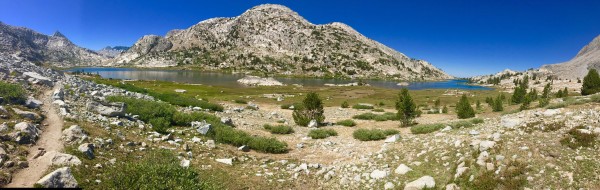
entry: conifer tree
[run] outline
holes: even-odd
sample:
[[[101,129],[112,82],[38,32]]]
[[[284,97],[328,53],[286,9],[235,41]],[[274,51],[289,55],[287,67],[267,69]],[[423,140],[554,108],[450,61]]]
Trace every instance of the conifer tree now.
[[[596,69],[591,69],[587,72],[589,73],[584,77],[582,87],[581,94],[583,95],[587,95],[594,94],[600,92],[600,77]]]
[[[466,95],[463,94],[463,95],[457,104],[456,109],[457,114],[460,119],[470,118],[475,116],[475,112],[471,106],[468,99]]]
[[[419,114],[417,110],[416,104],[414,102],[408,91],[408,89],[404,88],[403,88],[399,94],[396,103],[397,115],[401,122],[401,126],[408,126],[412,124],[413,123],[413,119],[417,117]]]

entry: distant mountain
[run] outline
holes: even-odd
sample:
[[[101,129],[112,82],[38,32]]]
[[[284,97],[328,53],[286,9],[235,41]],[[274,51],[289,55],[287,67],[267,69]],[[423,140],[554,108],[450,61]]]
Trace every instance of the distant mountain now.
[[[589,69],[594,68],[600,71],[600,35],[593,39],[587,46],[583,47],[575,57],[569,61],[557,64],[553,64],[547,65],[542,66],[540,70],[547,70],[559,78],[572,79],[580,78],[581,79],[586,75]]]
[[[112,46],[108,46],[106,47],[101,49],[97,51],[95,51],[99,54],[109,58],[113,58],[118,56],[123,52],[127,51],[129,48],[130,47],[122,46],[118,46],[110,47]]]
[[[46,63],[54,66],[61,67],[81,66],[90,65],[98,65],[107,58],[88,49],[82,48],[74,44],[58,31],[51,36],[49,36],[39,33],[27,28],[11,26],[0,22],[0,56],[26,60],[27,61],[42,63]]]
[[[577,81],[577,79],[583,79],[589,69],[594,68],[600,71],[600,35],[595,38],[587,45],[581,49],[575,57],[569,61],[561,63],[544,65],[538,69],[531,69],[524,72],[518,72],[507,69],[498,73],[490,75],[485,75],[473,77],[470,79],[474,82],[481,83],[490,83],[499,79],[504,81],[503,83],[512,83],[513,79],[522,77],[524,75],[537,76],[541,79],[551,78],[556,79],[561,79],[573,81]]]
[[[368,77],[393,78],[407,80],[437,80],[454,78],[425,61],[411,58],[384,45],[366,37],[345,24],[336,22],[322,25],[316,25],[309,22],[295,12],[284,6],[269,4],[265,4],[251,8],[239,16],[231,18],[214,18],[203,21],[186,29],[170,31],[165,37],[150,35],[142,37],[128,50],[111,61],[109,65],[118,66],[159,67],[173,66],[177,65],[199,67],[208,70],[254,71],[292,75],[297,74],[316,76]]]

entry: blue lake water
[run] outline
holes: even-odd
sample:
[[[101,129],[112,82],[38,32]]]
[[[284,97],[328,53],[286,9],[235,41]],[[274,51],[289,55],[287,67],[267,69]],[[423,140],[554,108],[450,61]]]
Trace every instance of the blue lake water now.
[[[140,80],[150,80],[165,81],[218,86],[241,86],[236,80],[243,78],[244,74],[231,74],[201,71],[183,70],[163,70],[157,69],[155,70],[128,68],[85,67],[87,68],[76,68],[65,70],[68,72],[79,71],[97,74],[104,78]],[[380,80],[362,80],[372,86],[393,89],[407,88],[411,90],[434,89],[451,89],[474,90],[491,90],[491,88],[467,84],[465,80],[453,80],[429,82],[410,82],[408,86],[398,86],[398,81]],[[330,79],[308,78],[294,78],[274,77],[279,81],[285,84],[300,84],[306,86],[323,86],[326,84],[345,84],[359,81],[350,79]]]

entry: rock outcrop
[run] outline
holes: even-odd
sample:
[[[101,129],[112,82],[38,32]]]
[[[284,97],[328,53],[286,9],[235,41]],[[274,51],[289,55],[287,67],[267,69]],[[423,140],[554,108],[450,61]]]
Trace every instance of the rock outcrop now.
[[[74,188],[78,187],[78,184],[72,173],[70,168],[68,167],[64,167],[56,170],[40,179],[37,183],[38,184],[46,188]]]

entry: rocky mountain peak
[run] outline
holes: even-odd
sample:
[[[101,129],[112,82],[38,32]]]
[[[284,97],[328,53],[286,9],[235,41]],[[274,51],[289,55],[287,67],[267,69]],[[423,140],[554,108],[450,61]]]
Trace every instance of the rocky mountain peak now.
[[[57,31],[51,36],[53,37],[66,38],[66,36],[64,36],[61,32]]]
[[[593,39],[590,43],[580,50],[576,57],[580,57],[586,54],[593,52],[600,52],[600,35],[599,35]]]

